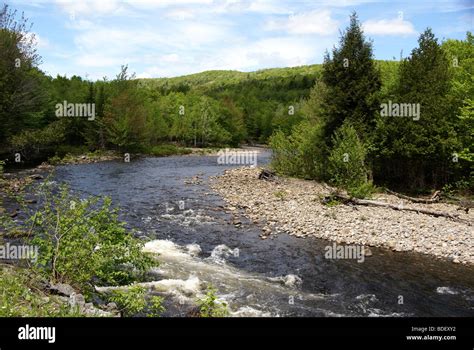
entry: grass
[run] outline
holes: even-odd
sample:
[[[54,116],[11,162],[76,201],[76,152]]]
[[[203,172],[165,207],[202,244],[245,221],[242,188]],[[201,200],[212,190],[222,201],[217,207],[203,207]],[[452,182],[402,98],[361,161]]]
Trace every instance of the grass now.
[[[277,191],[273,193],[274,195],[274,196],[283,201],[284,200],[285,200],[287,193],[284,191]]]
[[[83,316],[78,310],[72,309],[67,303],[56,296],[49,295],[42,291],[41,286],[42,281],[34,274],[22,268],[18,268],[6,265],[0,266],[0,317],[78,317]]]

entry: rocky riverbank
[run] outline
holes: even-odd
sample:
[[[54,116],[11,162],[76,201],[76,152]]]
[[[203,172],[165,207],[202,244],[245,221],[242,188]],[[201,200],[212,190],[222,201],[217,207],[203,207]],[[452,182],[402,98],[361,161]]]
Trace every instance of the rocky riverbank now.
[[[253,222],[262,225],[262,236],[263,240],[274,234],[285,232],[298,237],[312,236],[342,243],[388,248],[394,251],[412,251],[448,259],[455,263],[474,264],[474,225],[466,223],[474,221],[474,212],[459,211],[456,205],[444,203],[424,204],[413,203],[389,194],[375,194],[374,199],[389,203],[406,205],[408,207],[441,211],[457,215],[467,222],[459,222],[443,217],[436,217],[415,212],[401,211],[380,207],[322,204],[321,199],[330,194],[332,190],[329,186],[312,181],[289,178],[280,178],[276,181],[267,181],[257,179],[261,169],[244,167],[225,171],[223,175],[212,178],[211,187],[221,195],[228,204],[228,209],[238,217],[240,209]]]

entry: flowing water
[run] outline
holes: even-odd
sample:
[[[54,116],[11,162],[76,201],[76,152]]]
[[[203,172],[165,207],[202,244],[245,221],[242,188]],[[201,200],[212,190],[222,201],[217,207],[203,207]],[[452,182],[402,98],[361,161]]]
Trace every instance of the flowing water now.
[[[164,158],[143,158],[127,163],[115,161],[90,164],[59,166],[55,174],[55,181],[68,183],[74,191],[83,195],[108,195],[122,208],[123,219],[132,227],[138,230],[137,235],[147,240],[145,249],[159,254],[160,267],[153,271],[153,278],[164,292],[171,294],[167,316],[184,316],[185,305],[205,292],[205,285],[211,283],[218,291],[219,298],[228,303],[233,315],[240,316],[474,316],[474,269],[414,253],[395,253],[387,250],[372,248],[373,255],[360,264],[355,260],[330,260],[324,258],[325,247],[332,242],[314,238],[299,238],[282,233],[265,240],[259,239],[260,227],[242,218],[242,226],[236,227],[232,222],[232,215],[224,210],[225,202],[208,187],[209,178],[232,166],[217,165],[217,156],[177,156]],[[268,163],[270,154],[264,150],[258,157],[258,166]],[[195,184],[185,184],[194,176]]]

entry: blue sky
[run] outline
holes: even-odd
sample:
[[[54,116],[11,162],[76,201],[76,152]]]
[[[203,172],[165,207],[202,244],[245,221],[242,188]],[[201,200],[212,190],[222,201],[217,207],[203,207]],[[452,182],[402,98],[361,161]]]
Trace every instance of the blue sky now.
[[[473,31],[474,0],[433,1],[307,0],[160,0],[86,0],[82,1],[54,0],[9,0],[8,5],[24,12],[33,24],[33,31],[37,37],[38,50],[43,58],[41,69],[54,76],[58,74],[70,76],[75,74],[93,80],[106,76],[112,79],[118,73],[122,64],[128,64],[131,71],[136,73],[138,77],[169,77],[216,69],[226,69],[250,71],[266,68],[294,66],[321,63],[326,49],[330,49],[339,42],[339,32],[347,26],[350,14],[353,10],[357,11],[367,37],[373,40],[375,58],[380,59],[398,59],[402,50],[405,57],[416,46],[419,34],[427,27],[431,27],[439,39],[453,38],[463,39],[467,30]]]

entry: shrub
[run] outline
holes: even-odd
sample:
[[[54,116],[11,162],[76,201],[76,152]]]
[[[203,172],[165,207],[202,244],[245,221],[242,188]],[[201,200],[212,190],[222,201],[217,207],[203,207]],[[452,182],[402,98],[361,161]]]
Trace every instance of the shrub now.
[[[229,311],[226,303],[219,301],[216,295],[217,290],[213,286],[208,286],[207,291],[205,297],[197,301],[201,317],[225,317],[229,315]]]
[[[367,180],[367,168],[365,164],[366,150],[363,144],[360,140],[354,128],[349,123],[344,123],[334,134],[332,138],[333,147],[330,152],[328,159],[328,171],[330,182],[336,186],[347,190],[352,196],[359,197],[364,197],[372,191],[372,185]]]
[[[152,258],[141,251],[142,243],[131,235],[124,227],[124,223],[119,221],[117,217],[117,209],[111,208],[111,199],[106,197],[101,201],[95,198],[80,200],[70,194],[67,187],[62,187],[57,195],[47,188],[42,189],[42,201],[35,215],[31,219],[33,237],[32,244],[38,245],[40,254],[35,266],[53,282],[68,283],[81,290],[87,295],[93,290],[93,285],[115,285],[128,284],[143,277],[145,273],[154,264]]]
[[[324,173],[324,147],[321,136],[321,129],[319,125],[313,125],[309,122],[302,122],[294,127],[289,137],[281,131],[274,133],[270,139],[270,145],[273,151],[272,162],[273,168],[278,172],[285,175],[311,179],[317,179],[322,177]]]
[[[163,298],[159,296],[152,296],[147,298],[147,291],[143,286],[135,285],[123,290],[113,290],[108,298],[109,301],[116,303],[121,313],[121,315],[126,317],[135,316],[146,311],[147,316],[152,317],[160,316],[164,309],[163,304]]]
[[[50,150],[54,148],[65,140],[65,125],[59,121],[50,124],[43,129],[33,130],[26,130],[12,137],[10,141],[12,148],[24,154],[31,154],[40,152],[42,150]]]

